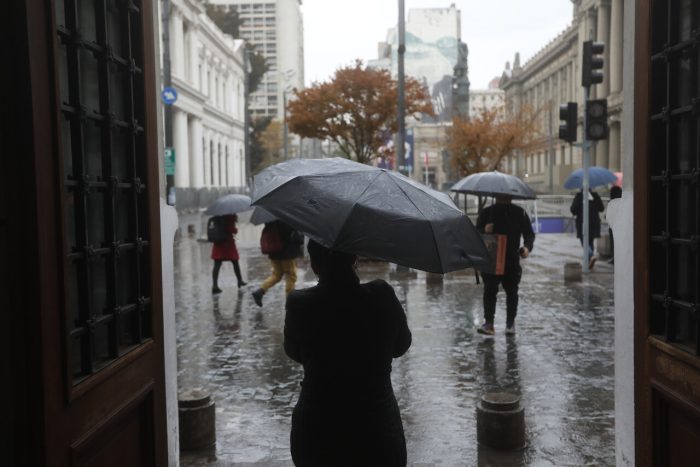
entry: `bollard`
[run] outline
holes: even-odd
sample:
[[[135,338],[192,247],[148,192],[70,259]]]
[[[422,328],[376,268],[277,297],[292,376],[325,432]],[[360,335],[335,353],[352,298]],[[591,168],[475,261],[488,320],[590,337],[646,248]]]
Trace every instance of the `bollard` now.
[[[193,450],[205,448],[213,446],[216,442],[215,415],[215,405],[210,396],[199,390],[193,390],[182,393],[179,397],[178,403],[179,413],[179,428],[180,450]]]
[[[477,439],[478,443],[492,448],[504,450],[514,450],[521,449],[526,446],[525,437],[524,409],[520,405],[520,397],[513,394],[500,392],[485,394],[477,404]]]
[[[566,263],[564,269],[564,278],[565,282],[580,282],[582,279],[582,264],[575,262],[577,263]]]

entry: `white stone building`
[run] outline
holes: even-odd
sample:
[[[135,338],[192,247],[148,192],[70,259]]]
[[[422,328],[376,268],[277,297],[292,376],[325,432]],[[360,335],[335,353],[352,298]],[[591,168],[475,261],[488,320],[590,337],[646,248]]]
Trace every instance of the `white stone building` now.
[[[579,111],[578,139],[582,138],[582,119],[584,108],[583,89],[581,85],[581,65],[582,43],[587,40],[594,40],[605,43],[604,62],[604,82],[592,87],[591,98],[608,98],[609,138],[596,142],[592,155],[592,165],[599,165],[619,172],[621,168],[622,141],[620,127],[623,108],[622,89],[623,11],[623,0],[575,0],[573,21],[571,25],[522,66],[517,54],[511,70],[508,65],[499,84],[504,91],[508,111],[516,111],[526,104],[539,113],[540,125],[540,138],[536,145],[526,153],[515,154],[504,161],[502,170],[527,178],[532,186],[542,192],[561,192],[563,182],[571,171],[581,166],[582,156],[581,151],[558,139],[559,117],[559,106],[568,102],[577,102]]]
[[[175,183],[176,188],[246,187],[246,177],[244,135],[244,113],[245,43],[223,33],[206,14],[202,2],[195,0],[171,0],[169,25],[172,86],[178,91],[178,98],[172,108],[173,144],[176,154]]]
[[[470,89],[469,94],[469,116],[479,115],[484,110],[490,111],[497,110],[501,110],[504,108],[505,100],[505,92],[499,88],[499,79],[497,77],[489,83],[489,87],[486,89]]]
[[[269,68],[257,90],[251,94],[249,108],[252,119],[269,116],[281,121],[284,114],[284,100],[290,97],[293,88],[304,88],[304,68],[303,23],[299,0],[211,0],[211,4],[230,5],[235,7],[242,22],[240,29],[240,37],[249,42],[266,58]]]

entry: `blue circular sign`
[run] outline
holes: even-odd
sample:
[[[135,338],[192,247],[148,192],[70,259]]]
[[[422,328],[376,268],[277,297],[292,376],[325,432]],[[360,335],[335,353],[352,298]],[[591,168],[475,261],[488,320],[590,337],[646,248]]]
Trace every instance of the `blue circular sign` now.
[[[165,105],[170,105],[177,101],[178,95],[177,91],[172,87],[165,87],[161,93],[162,100]]]

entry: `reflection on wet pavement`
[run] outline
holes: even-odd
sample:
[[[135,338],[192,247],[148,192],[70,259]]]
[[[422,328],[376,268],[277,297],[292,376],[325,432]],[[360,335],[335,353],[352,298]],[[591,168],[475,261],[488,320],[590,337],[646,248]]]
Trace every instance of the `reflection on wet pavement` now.
[[[393,266],[378,262],[364,262],[359,269],[363,281],[381,277],[391,283],[406,309],[414,341],[407,355],[394,361],[392,379],[404,421],[410,465],[468,466],[475,465],[614,465],[613,348],[613,309],[612,268],[602,263],[584,284],[567,285],[563,281],[564,262],[575,261],[581,250],[575,238],[567,235],[540,235],[531,257],[523,262],[524,269],[516,336],[505,336],[504,294],[499,295],[494,339],[475,334],[475,325],[481,323],[481,285],[476,285],[473,271],[450,273],[440,282],[422,272],[408,275],[393,272]],[[282,348],[284,285],[279,283],[265,295],[263,308],[256,307],[250,294],[269,272],[269,262],[258,249],[259,228],[242,223],[238,239],[243,274],[249,285],[238,291],[231,264],[224,264],[220,277],[221,295],[211,296],[210,244],[184,237],[175,247],[179,389],[203,388],[211,393],[216,402],[217,446],[213,451],[182,454],[182,465],[292,465],[289,452],[290,419],[302,375],[302,368],[286,357]],[[515,453],[496,452],[476,445],[475,405],[482,393],[507,390],[521,395],[525,412],[528,447]],[[315,278],[308,264],[301,260],[297,287],[313,286]]]

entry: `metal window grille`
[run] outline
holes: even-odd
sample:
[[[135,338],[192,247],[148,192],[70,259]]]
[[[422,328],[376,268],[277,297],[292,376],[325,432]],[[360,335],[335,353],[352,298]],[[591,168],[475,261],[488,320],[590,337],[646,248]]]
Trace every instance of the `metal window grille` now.
[[[650,179],[650,245],[651,333],[695,355],[700,355],[700,251],[700,185],[699,181],[700,155],[700,2],[689,0],[658,0],[653,2],[651,18],[652,24],[651,128],[649,157]]]
[[[148,218],[146,192],[146,152],[143,125],[144,111],[140,1],[136,0],[55,0],[58,40],[57,66],[60,85],[61,134],[62,145],[64,208],[67,284],[66,297],[69,363],[75,385],[152,337]]]

